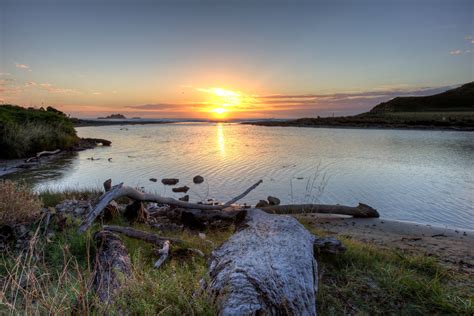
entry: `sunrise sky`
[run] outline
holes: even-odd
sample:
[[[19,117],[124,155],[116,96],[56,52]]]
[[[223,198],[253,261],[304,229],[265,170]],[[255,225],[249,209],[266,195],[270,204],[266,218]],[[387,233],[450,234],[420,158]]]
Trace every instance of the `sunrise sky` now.
[[[31,106],[52,105],[74,116],[95,117],[109,113],[122,113],[128,116],[163,118],[280,118],[310,116],[345,115],[363,112],[382,101],[401,95],[425,95],[443,91],[451,87],[474,80],[474,5],[472,0],[428,1],[206,1],[44,1],[0,0],[0,102]]]

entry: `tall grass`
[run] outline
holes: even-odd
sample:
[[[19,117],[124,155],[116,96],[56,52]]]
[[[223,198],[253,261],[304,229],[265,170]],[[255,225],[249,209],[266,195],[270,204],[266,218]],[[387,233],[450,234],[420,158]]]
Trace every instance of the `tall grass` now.
[[[10,123],[0,136],[0,143],[2,146],[2,156],[9,158],[25,157],[46,150],[52,150],[66,148],[73,146],[77,140],[77,136],[73,135],[64,131],[63,129],[35,122],[27,122],[23,124]]]
[[[24,184],[18,184],[9,180],[0,180],[0,226],[27,222],[32,219],[38,216],[42,205],[40,198],[35,194]]]

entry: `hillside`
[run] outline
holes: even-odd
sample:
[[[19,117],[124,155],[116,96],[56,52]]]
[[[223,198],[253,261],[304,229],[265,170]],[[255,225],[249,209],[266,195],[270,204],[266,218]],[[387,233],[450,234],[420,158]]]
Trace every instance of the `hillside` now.
[[[373,108],[369,113],[411,112],[451,112],[474,111],[474,82],[470,82],[459,87],[439,94],[429,96],[417,97],[397,97],[389,101],[381,103]]]
[[[62,149],[70,147],[77,143],[79,139],[71,121],[63,112],[57,110],[52,107],[38,109],[21,107],[12,105],[0,105],[0,158],[20,158],[29,156],[41,151],[48,150]]]

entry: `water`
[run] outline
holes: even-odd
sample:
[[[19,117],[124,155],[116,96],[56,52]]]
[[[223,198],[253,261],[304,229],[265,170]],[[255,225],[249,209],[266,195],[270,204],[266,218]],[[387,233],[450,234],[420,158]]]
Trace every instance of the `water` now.
[[[159,182],[150,182],[148,178],[178,177],[181,185],[189,185],[191,200],[196,201],[212,197],[224,201],[236,196],[259,179],[264,179],[263,183],[242,201],[253,204],[270,194],[279,197],[283,203],[318,203],[355,205],[360,201],[378,209],[383,218],[415,222],[433,225],[474,229],[474,134],[465,132],[349,129],[324,129],[281,127],[264,127],[233,124],[185,123],[177,124],[130,126],[125,128],[118,126],[86,127],[78,128],[80,137],[97,137],[112,140],[113,146],[80,152],[53,164],[34,171],[27,171],[13,176],[27,179],[39,190],[46,188],[85,187],[100,187],[104,180],[112,178],[114,183],[123,182],[161,194],[180,197]],[[200,185],[193,185],[192,176],[203,175],[206,181]],[[91,161],[88,157],[101,158]]]

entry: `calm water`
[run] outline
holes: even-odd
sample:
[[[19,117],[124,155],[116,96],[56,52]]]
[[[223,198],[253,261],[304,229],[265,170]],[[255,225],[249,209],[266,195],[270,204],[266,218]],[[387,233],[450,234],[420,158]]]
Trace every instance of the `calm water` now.
[[[234,124],[190,124],[130,126],[83,127],[78,129],[79,136],[104,138],[113,141],[113,146],[84,151],[50,166],[16,175],[28,179],[40,190],[46,187],[100,187],[104,180],[112,178],[115,183],[123,182],[165,195],[173,195],[170,188],[147,180],[151,178],[178,177],[182,185],[191,186],[190,195],[194,201],[212,197],[224,201],[240,193],[260,178],[264,183],[242,201],[254,203],[270,194],[279,197],[283,203],[311,202],[354,205],[360,201],[377,208],[384,218],[460,228],[474,229],[474,134],[460,132],[384,130],[328,129],[247,126]],[[198,174],[204,176],[206,181],[200,185],[192,185],[192,177]],[[88,157],[101,158],[92,161]]]

